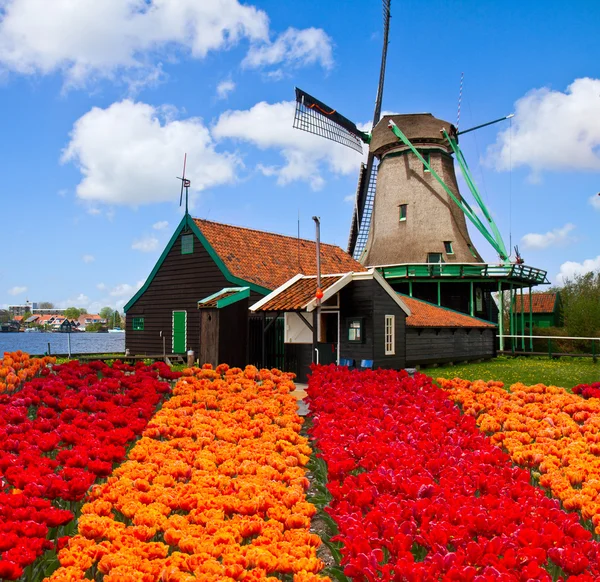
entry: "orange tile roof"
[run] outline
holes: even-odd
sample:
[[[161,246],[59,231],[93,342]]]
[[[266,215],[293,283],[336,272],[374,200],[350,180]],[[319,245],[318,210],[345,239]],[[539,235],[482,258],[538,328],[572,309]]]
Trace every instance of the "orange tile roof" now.
[[[21,321],[23,318],[23,316],[19,315],[20,316],[16,316],[12,319],[14,319],[14,321]]]
[[[408,327],[432,327],[436,328],[447,327],[472,328],[496,328],[494,324],[447,308],[439,307],[428,302],[410,297],[399,293],[402,300],[410,310],[411,314],[406,321]]]
[[[553,313],[554,311],[557,295],[556,293],[531,293],[532,311],[534,313]],[[530,306],[530,299],[529,294],[523,294],[524,311],[529,314]],[[522,307],[521,296],[517,294],[515,305],[515,311],[519,313],[523,310]]]
[[[296,281],[262,306],[256,311],[290,311],[301,310],[314,299],[317,287],[316,281],[316,277],[311,278],[303,278]],[[330,276],[322,277],[321,282],[321,289],[325,291],[341,279],[344,275]]]
[[[216,294],[210,299],[206,300],[202,300],[198,302],[198,308],[202,309],[205,308],[216,308],[219,301],[226,298],[236,294],[240,292],[241,288],[224,290]]]
[[[201,219],[194,219],[196,224],[232,275],[270,290],[274,290],[300,272],[306,275],[316,275],[316,250],[314,241],[251,229],[223,224]],[[321,243],[321,270],[322,274],[367,271],[364,267],[339,247],[333,245]]]

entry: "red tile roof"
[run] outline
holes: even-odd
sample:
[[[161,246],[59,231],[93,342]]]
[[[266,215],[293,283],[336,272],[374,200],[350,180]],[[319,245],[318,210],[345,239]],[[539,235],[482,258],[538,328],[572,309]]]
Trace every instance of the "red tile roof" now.
[[[554,311],[557,295],[556,293],[531,293],[532,311],[534,313],[553,313]],[[529,294],[524,294],[523,297],[524,311],[529,314],[530,308],[530,299]],[[517,294],[515,305],[515,311],[521,314],[522,308],[521,296]]]
[[[246,228],[222,224],[202,219],[194,219],[195,223],[233,276],[271,290],[275,289],[297,274],[302,273],[308,275],[316,275],[316,253],[315,242],[308,240]],[[321,243],[321,272],[333,274],[349,272],[367,271],[364,267],[339,247],[333,245]]]
[[[401,298],[410,310],[411,314],[406,321],[408,327],[430,327],[439,328],[443,327],[474,328],[495,328],[495,325],[486,321],[466,315],[456,311],[434,305],[425,301],[420,300],[401,294]]]
[[[262,306],[256,311],[292,311],[301,310],[307,306],[315,297],[316,290],[317,286],[315,277],[311,278],[303,278],[296,281]],[[321,278],[321,289],[325,291],[341,279],[344,275],[337,275],[335,276],[326,276]]]
[[[16,316],[12,319],[14,319],[14,321],[21,321],[23,318],[23,316],[19,315],[20,316]]]

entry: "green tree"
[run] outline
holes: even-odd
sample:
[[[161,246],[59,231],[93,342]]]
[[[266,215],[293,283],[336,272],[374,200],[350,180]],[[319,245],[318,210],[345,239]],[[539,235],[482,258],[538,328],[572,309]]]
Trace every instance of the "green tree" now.
[[[107,306],[102,308],[99,313],[100,317],[107,321],[106,322],[110,324],[112,321],[113,313],[113,309]]]
[[[112,327],[117,327],[121,328],[122,326],[122,321],[120,313],[116,310],[113,314]]]
[[[582,275],[577,275],[572,279],[566,280],[561,292],[563,304],[565,326],[571,336],[596,337],[600,334],[600,271],[595,272],[589,272]]]
[[[4,309],[0,309],[0,323],[4,323],[8,322],[11,318],[10,313],[8,310]]]
[[[74,319],[78,319],[81,314],[81,312],[78,308],[74,307],[68,307],[68,308],[64,310],[64,315],[67,319],[71,320]]]

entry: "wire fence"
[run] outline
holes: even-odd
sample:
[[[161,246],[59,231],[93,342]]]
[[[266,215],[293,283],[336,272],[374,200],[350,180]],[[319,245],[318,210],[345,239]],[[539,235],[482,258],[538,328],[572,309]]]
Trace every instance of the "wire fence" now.
[[[600,356],[600,337],[581,337],[526,335],[503,335],[497,335],[499,342],[498,354],[509,355],[546,355],[551,358],[566,357],[591,357],[595,364]]]

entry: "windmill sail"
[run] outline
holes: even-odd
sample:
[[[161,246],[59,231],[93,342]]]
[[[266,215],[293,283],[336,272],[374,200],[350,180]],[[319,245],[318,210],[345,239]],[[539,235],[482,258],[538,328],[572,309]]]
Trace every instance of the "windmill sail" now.
[[[362,143],[368,141],[369,136],[357,128],[355,124],[336,111],[300,89],[296,87],[296,108],[293,127],[331,140],[351,148],[362,154]]]
[[[370,207],[372,209],[375,193],[375,179],[371,180],[374,170],[376,162],[375,156],[370,152],[368,157],[364,176],[359,182],[357,193],[356,205],[357,211],[354,216],[350,232],[348,248],[348,253],[355,257],[362,255],[362,249],[357,253],[356,247],[359,235],[363,229],[363,223],[369,222],[363,235],[364,239],[363,248],[368,236],[368,231],[370,223],[370,208],[368,221],[364,219],[367,208],[367,201],[369,197],[369,191],[373,183],[373,189],[370,201]],[[383,0],[383,22],[384,26],[383,43],[379,80],[374,113],[373,120],[373,129],[380,120],[386,67],[390,19],[391,15],[390,10],[391,0]]]
[[[356,204],[350,233],[348,247],[353,249],[353,258],[359,260],[366,246],[370,230],[372,212],[374,203],[377,177],[378,161],[375,157],[370,176],[369,184],[366,190],[366,195],[365,202],[361,218],[359,219],[359,214],[358,207]],[[358,193],[362,191],[362,183],[366,179],[367,165],[362,163],[357,192],[358,199]]]

